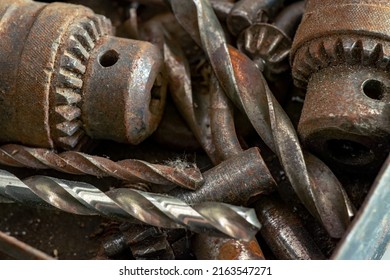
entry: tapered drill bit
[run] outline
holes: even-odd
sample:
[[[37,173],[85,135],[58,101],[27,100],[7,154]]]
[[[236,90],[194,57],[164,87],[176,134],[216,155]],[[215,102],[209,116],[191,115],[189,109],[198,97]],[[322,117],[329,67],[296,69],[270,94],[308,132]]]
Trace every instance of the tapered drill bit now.
[[[37,169],[53,169],[61,172],[78,175],[91,175],[99,177],[113,177],[131,183],[149,183],[161,185],[176,185],[190,189],[197,189],[203,182],[203,178],[199,169],[194,167],[182,166],[175,167],[157,164],[153,164],[140,160],[128,159],[115,162],[107,158],[85,154],[79,152],[69,151],[58,154],[52,150],[37,148],[31,148],[20,145],[12,144],[0,146],[0,164],[16,167],[25,167]]]
[[[260,228],[259,223],[253,209],[214,202],[207,202],[190,205],[181,200],[174,197],[162,194],[149,193],[131,189],[114,189],[104,193],[94,186],[83,182],[70,181],[43,176],[35,176],[21,180],[7,171],[0,169],[0,197],[13,201],[34,206],[56,208],[70,213],[82,215],[100,215],[110,218],[151,225],[166,228],[183,228],[200,233],[211,233],[221,236],[226,236],[246,240],[252,239]]]

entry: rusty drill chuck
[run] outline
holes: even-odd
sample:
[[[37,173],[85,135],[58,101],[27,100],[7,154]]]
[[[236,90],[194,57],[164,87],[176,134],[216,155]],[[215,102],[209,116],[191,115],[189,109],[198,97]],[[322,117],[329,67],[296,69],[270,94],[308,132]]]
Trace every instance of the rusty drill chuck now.
[[[320,155],[322,159],[340,168],[357,169],[376,169],[384,160],[390,149],[390,38],[390,5],[388,1],[374,0],[367,1],[345,0],[333,0],[329,1],[315,0],[307,0],[306,5],[306,11],[293,43],[291,54],[291,60],[295,84],[301,87],[307,87],[306,98],[298,130],[305,145]]]
[[[161,118],[166,96],[166,88],[163,75],[163,58],[158,48],[146,42],[117,38],[112,35],[112,27],[110,21],[102,16],[94,14],[91,10],[82,6],[60,3],[47,4],[25,0],[1,0],[0,5],[0,105],[0,142],[18,142],[26,145],[47,148],[73,149],[85,135],[99,139],[108,139],[120,142],[136,144],[148,137],[156,128]]]

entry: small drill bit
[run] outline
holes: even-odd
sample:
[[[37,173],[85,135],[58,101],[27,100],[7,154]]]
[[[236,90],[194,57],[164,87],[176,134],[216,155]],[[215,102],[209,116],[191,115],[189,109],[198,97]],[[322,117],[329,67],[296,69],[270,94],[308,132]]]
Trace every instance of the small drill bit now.
[[[82,215],[101,215],[106,217],[138,223],[142,222],[154,226],[166,228],[185,228],[195,232],[202,233],[208,232],[221,236],[226,236],[250,241],[260,228],[260,226],[253,209],[214,202],[206,202],[190,205],[174,197],[162,194],[149,193],[131,189],[114,189],[104,193],[94,186],[83,182],[70,181],[44,176],[34,176],[21,180],[7,171],[0,169],[0,196],[13,201],[34,206],[56,208],[70,213]]]
[[[189,189],[196,189],[203,184],[203,178],[199,169],[194,167],[177,168],[158,164],[153,164],[140,160],[128,159],[115,162],[107,158],[85,154],[79,152],[69,151],[58,154],[51,150],[39,148],[31,148],[20,145],[12,144],[0,146],[0,164],[16,167],[25,167],[37,169],[53,169],[61,172],[78,175],[91,175],[99,177],[113,177],[131,183],[149,183],[161,185],[177,185]]]

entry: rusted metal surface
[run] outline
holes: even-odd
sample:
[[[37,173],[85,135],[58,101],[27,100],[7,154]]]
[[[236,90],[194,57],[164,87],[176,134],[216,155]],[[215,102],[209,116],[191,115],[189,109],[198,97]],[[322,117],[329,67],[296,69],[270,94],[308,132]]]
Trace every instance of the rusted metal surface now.
[[[289,62],[288,60],[292,43],[293,35],[302,17],[304,9],[304,2],[302,1],[290,5],[282,10],[277,16],[274,23],[272,24],[264,22],[257,22],[247,27],[239,36],[237,43],[239,49],[250,57],[262,71],[268,80],[274,80],[276,75],[280,74],[289,70]]]
[[[325,258],[304,227],[300,220],[291,210],[276,199],[271,197],[263,197],[256,204],[256,212],[263,226],[260,232],[264,239],[270,247],[277,258],[282,259],[323,259]]]
[[[241,32],[243,30],[257,22],[266,22],[273,18],[283,4],[283,0],[241,0],[235,3],[227,18],[227,24],[230,31],[233,35],[239,35]]]
[[[321,252],[304,228],[299,218],[293,214],[288,208],[275,198],[270,197],[266,197],[255,203],[257,213],[262,222],[263,227],[260,232],[275,256],[281,259],[324,259]],[[232,104],[221,90],[216,82],[212,92],[212,105],[211,124],[213,133],[213,137],[217,153],[222,160],[240,153],[241,149],[240,145],[234,131],[233,110]],[[255,241],[250,247],[248,242],[239,246],[238,242],[224,240],[220,240],[213,238],[202,238],[207,245],[204,245],[207,249],[200,248],[194,251],[197,255],[200,254],[201,258],[213,257],[217,258],[230,257],[229,252],[236,252],[238,256],[244,259],[251,258],[246,254],[250,252],[252,258],[256,259],[259,258],[258,250],[254,247]],[[332,185],[338,183],[329,170],[322,170],[318,173],[314,174],[310,174],[312,179],[316,183],[320,180],[332,180],[328,184]],[[243,255],[238,254],[240,251]]]
[[[333,237],[341,237],[348,224],[351,212],[347,210],[349,202],[342,189],[333,187],[329,189],[329,185],[325,184],[317,186],[320,190],[311,183],[303,153],[297,134],[287,115],[271,93],[262,74],[250,59],[233,48],[228,46],[221,26],[211,8],[205,1],[196,2],[194,6],[189,5],[188,9],[183,10],[179,8],[180,3],[170,0],[171,4],[178,20],[198,44],[204,48],[214,72],[226,94],[241,111],[245,113],[260,136],[270,149],[276,153],[294,189],[301,200],[314,217],[321,221]],[[193,17],[192,23],[184,20],[189,17]],[[328,216],[334,217],[329,221]],[[296,172],[297,168],[301,172]],[[328,212],[333,212],[330,216]]]
[[[81,6],[59,3],[47,4],[29,1],[7,1],[0,3],[1,27],[1,59],[3,66],[0,73],[1,79],[0,127],[2,132],[0,142],[17,142],[33,146],[49,148],[58,147],[67,149],[75,147],[85,133],[89,136],[136,144],[148,137],[156,128],[161,118],[166,96],[163,68],[163,58],[157,48],[149,43],[113,37],[111,24],[105,17],[96,15],[91,10]]]
[[[294,79],[297,86],[307,87],[306,99],[299,126],[299,132],[304,144],[310,149],[335,167],[350,170],[377,170],[385,158],[390,149],[390,83],[388,78],[390,37],[389,12],[388,2],[382,1],[325,1],[309,0],[307,4],[305,15],[294,39],[291,58]]]
[[[52,169],[71,174],[80,175],[91,175],[99,177],[113,177],[127,182],[138,183],[138,182],[151,183],[159,185],[178,185],[190,189],[195,189],[199,187],[203,184],[203,178],[199,169],[184,163],[180,163],[175,166],[171,166],[159,164],[152,164],[145,161],[128,159],[115,162],[107,158],[71,151],[60,153],[46,149],[32,148],[14,144],[0,146],[0,164],[17,167],[25,167],[37,169]]]
[[[192,245],[193,250],[196,255],[198,259],[207,260],[264,260],[264,256],[262,251],[256,239],[249,241],[244,241],[222,238],[213,237],[205,235],[198,235],[193,238]]]
[[[356,247],[352,241],[369,232],[364,227],[377,229],[371,233],[381,232],[369,242],[361,242],[359,251],[377,257],[387,241],[384,204],[372,202],[384,192],[375,192],[368,197],[371,202],[361,206],[380,164],[388,153],[389,124],[388,71],[388,6],[379,1],[347,1],[211,0],[97,0],[62,0],[89,6],[94,12],[84,7],[60,3],[49,4],[23,0],[5,0],[0,6],[14,4],[10,9],[0,8],[1,51],[0,88],[0,121],[12,119],[10,129],[25,139],[0,139],[0,164],[4,164],[0,186],[1,209],[0,230],[58,258],[133,259],[307,259],[339,258],[346,250],[334,250],[340,238],[339,248]],[[357,209],[364,214],[357,217],[354,234],[344,232]],[[62,209],[52,211],[24,208],[26,204]],[[297,35],[296,30],[306,4],[308,10]],[[306,100],[297,135],[296,131],[306,88]],[[288,57],[291,53],[294,81],[301,89],[294,88]],[[254,211],[241,206],[256,208],[258,218],[263,222],[261,231],[254,237],[260,226]],[[150,135],[158,125],[157,133],[142,143],[132,146]],[[160,123],[161,112],[165,106],[165,121]],[[346,169],[373,172],[345,173]],[[118,141],[94,141],[92,137]],[[170,100],[165,105],[165,87]],[[96,14],[105,14],[111,23]],[[14,83],[14,78],[23,76],[23,80]],[[75,216],[64,211],[88,216]],[[331,165],[330,170],[321,160]],[[38,140],[47,144],[34,144]]]
[[[196,190],[191,192],[178,189],[173,190],[170,194],[190,203],[196,203],[202,201],[217,201],[236,204],[234,205],[246,205],[249,200],[254,197],[264,193],[268,193],[273,191],[275,187],[275,183],[266,166],[261,156],[258,148],[254,147],[241,153],[235,157],[232,157],[209,170],[203,173],[204,180],[204,184]]]
[[[150,227],[125,223],[120,226],[120,231],[103,242],[104,255],[108,257],[116,257],[120,254],[124,254],[126,249],[130,249],[132,257],[135,259],[175,259],[175,256],[171,247],[167,239],[167,235],[161,229],[154,227]]]

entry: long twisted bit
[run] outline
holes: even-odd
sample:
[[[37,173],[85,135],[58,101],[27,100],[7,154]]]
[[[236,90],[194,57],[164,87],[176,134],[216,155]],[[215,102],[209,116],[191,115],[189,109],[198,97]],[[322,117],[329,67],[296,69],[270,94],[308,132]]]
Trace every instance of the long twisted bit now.
[[[52,169],[66,173],[78,175],[91,175],[99,177],[113,177],[131,183],[151,183],[161,185],[177,185],[189,189],[197,189],[203,182],[203,178],[199,169],[194,167],[174,167],[157,164],[153,164],[140,160],[128,159],[115,162],[107,158],[95,156],[73,151],[69,151],[58,154],[51,150],[36,148],[31,148],[20,145],[8,144],[0,147],[0,164],[17,167],[25,167],[37,169]]]
[[[208,0],[195,0],[189,1],[169,0],[173,10],[179,22],[199,45],[203,48],[219,81],[225,92],[238,108],[246,114],[257,132],[272,151],[276,153],[295,191],[302,202],[306,207],[325,227],[332,237],[341,237],[346,229],[350,217],[353,213],[349,200],[334,174],[329,180],[315,180],[315,174],[321,174],[321,169],[329,169],[320,161],[309,156],[305,156],[300,146],[299,140],[294,128],[285,112],[273,96],[261,72],[257,70],[255,64],[246,57],[233,48],[228,46],[221,26]]]
[[[115,189],[104,193],[97,188],[87,183],[63,180],[44,176],[36,176],[21,180],[7,171],[0,170],[0,197],[4,198],[2,202],[13,201],[34,206],[56,208],[70,213],[82,215],[102,215],[106,217],[138,223],[142,222],[153,226],[167,228],[185,228],[195,232],[202,233],[207,232],[222,236],[246,240],[252,239],[260,228],[260,224],[253,209],[214,202],[206,202],[193,205],[189,205],[181,200],[171,196],[144,192],[132,189]]]

